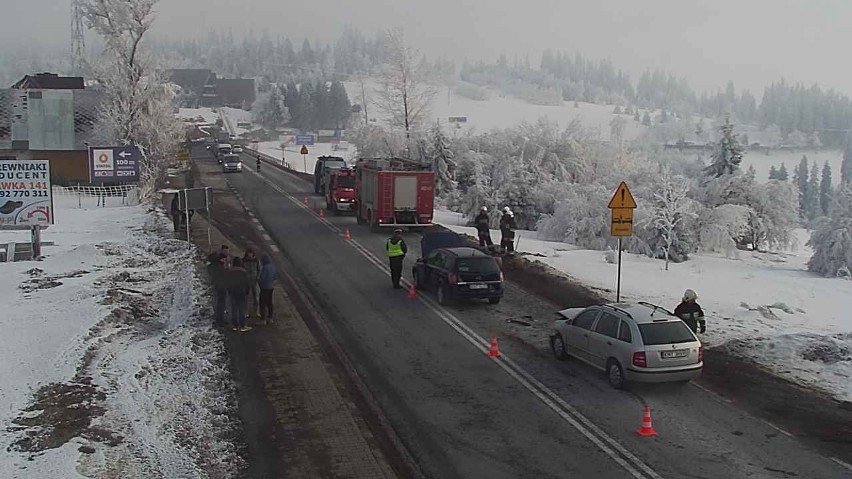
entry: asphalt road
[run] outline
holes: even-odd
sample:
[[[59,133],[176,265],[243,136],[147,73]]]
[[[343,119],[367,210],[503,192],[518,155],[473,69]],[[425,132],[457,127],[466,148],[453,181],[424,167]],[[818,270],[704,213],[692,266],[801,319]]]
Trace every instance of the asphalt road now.
[[[266,164],[259,176],[253,169],[227,177],[297,271],[290,272],[301,278],[391,425],[427,477],[494,477],[517,478],[573,477],[768,478],[852,478],[852,470],[814,451],[776,427],[739,410],[708,391],[694,385],[636,385],[625,391],[612,390],[600,373],[577,362],[558,363],[527,340],[510,336],[501,338],[502,359],[494,360],[484,356],[485,340],[494,331],[505,331],[505,319],[527,317],[546,322],[553,316],[553,307],[510,284],[501,304],[473,303],[440,308],[428,292],[414,300],[406,298],[405,290],[392,290],[383,251],[385,236],[371,233],[351,217],[317,216],[324,202],[312,193],[312,185]],[[652,407],[656,438],[636,437],[645,403]],[[409,249],[404,271],[407,278],[419,251],[419,235],[405,234]],[[343,228],[350,228],[353,241],[342,239]],[[254,160],[246,157],[245,166],[254,166]]]

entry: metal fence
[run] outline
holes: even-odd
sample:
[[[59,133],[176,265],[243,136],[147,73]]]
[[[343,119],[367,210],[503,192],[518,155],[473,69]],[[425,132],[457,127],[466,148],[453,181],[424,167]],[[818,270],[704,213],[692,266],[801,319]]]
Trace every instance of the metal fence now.
[[[135,185],[123,185],[119,186],[74,186],[70,187],[52,186],[54,209],[84,209],[102,207],[111,207],[134,206],[139,204],[139,188]]]

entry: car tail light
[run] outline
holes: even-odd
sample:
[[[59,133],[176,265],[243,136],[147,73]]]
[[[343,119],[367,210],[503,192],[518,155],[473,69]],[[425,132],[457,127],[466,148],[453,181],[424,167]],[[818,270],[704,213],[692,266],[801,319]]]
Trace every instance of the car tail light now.
[[[702,362],[703,360],[703,346],[699,346],[698,353],[698,362]]]
[[[647,367],[647,360],[645,352],[635,352],[633,355],[632,362],[634,366],[641,367]]]
[[[448,278],[448,282],[451,284],[456,284],[459,282],[455,273],[449,273]]]

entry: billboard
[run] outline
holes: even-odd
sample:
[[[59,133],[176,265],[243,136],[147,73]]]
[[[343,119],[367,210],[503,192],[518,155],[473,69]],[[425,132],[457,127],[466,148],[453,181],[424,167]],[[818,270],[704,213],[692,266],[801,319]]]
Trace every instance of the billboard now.
[[[141,156],[138,146],[113,146],[111,147],[89,147],[88,152],[90,180],[93,183],[116,182],[138,182]]]
[[[300,145],[314,145],[315,140],[313,135],[296,135],[295,138],[295,143],[299,144]]]
[[[49,160],[0,160],[0,227],[7,226],[47,226],[53,224],[53,209]]]

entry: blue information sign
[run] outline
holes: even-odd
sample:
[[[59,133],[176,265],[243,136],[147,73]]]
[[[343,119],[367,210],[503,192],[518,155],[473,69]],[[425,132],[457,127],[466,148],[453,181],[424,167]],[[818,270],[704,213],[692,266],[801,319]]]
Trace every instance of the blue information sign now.
[[[314,135],[296,135],[295,138],[295,142],[296,144],[305,145],[314,145]]]
[[[141,156],[138,146],[113,146],[111,147],[88,147],[89,159],[90,181],[94,183],[115,182],[127,183],[139,181],[139,176]]]

